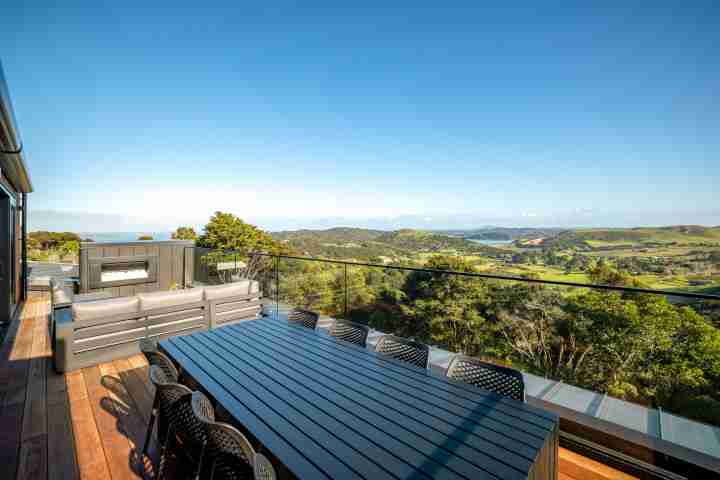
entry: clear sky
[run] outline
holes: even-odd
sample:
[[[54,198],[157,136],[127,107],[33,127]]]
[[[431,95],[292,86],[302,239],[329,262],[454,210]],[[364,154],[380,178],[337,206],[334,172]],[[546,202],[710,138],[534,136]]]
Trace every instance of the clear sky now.
[[[30,198],[32,227],[83,230],[120,230],[137,226],[164,230],[180,223],[201,224],[215,210],[230,211],[268,228],[335,225],[468,227],[481,225],[612,226],[691,223],[720,224],[720,27],[719,2],[596,2],[596,7],[572,7],[553,2],[466,2],[360,2],[353,8],[343,2],[309,3],[179,1],[47,2],[9,0],[0,10],[0,50],[36,191]]]

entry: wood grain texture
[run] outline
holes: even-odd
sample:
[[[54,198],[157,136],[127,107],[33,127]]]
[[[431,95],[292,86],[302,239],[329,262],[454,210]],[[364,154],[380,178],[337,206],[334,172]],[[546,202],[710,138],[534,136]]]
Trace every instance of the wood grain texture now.
[[[97,426],[82,371],[77,371],[65,374],[67,384],[70,409],[73,430],[76,441],[76,449],[79,470],[81,478],[85,479],[102,478],[110,478],[110,471],[101,440],[100,432]]]
[[[626,474],[615,469],[561,447],[558,454],[561,472],[568,477],[579,480],[637,480],[637,477]]]

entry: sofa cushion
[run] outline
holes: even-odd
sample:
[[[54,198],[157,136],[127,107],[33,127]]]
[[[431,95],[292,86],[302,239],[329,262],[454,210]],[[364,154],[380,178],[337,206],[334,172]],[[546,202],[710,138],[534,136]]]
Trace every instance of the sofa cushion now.
[[[174,291],[163,291],[148,293],[141,293],[137,295],[140,301],[140,309],[144,311],[151,309],[163,308],[168,307],[203,301],[203,288],[193,288]]]
[[[77,303],[72,305],[73,321],[82,321],[122,314],[137,312],[139,311],[139,299],[136,297],[122,297],[111,299]]]
[[[257,281],[251,281],[247,279],[241,281],[210,287],[205,287],[205,300],[215,300],[235,296],[246,295],[250,293],[255,293],[259,292],[259,285]]]
[[[74,295],[72,289],[68,286],[53,279],[50,283],[53,307],[56,308],[68,307],[73,303],[74,299]]]

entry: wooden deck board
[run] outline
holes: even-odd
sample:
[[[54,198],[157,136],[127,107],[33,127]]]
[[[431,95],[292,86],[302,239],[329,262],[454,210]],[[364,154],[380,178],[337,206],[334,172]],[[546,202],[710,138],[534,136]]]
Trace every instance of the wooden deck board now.
[[[153,468],[148,459],[139,458],[155,391],[147,376],[147,364],[143,356],[139,355],[62,375],[55,372],[52,366],[47,324],[50,303],[46,294],[33,294],[8,330],[0,349],[0,479],[117,479],[149,477]],[[586,478],[632,478],[579,455],[560,449],[560,480],[580,480]],[[156,446],[151,440],[150,457],[157,463]]]

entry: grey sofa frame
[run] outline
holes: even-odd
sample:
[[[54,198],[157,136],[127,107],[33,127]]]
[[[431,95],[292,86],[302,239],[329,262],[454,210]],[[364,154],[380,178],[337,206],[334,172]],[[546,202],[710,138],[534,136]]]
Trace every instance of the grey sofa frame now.
[[[65,306],[52,310],[52,337],[54,367],[59,372],[66,372],[134,355],[140,353],[139,342],[142,338],[164,339],[171,336],[188,334],[211,329],[256,318],[261,311],[262,303],[262,291],[248,294],[224,297],[219,299],[205,300],[177,305],[78,321],[73,319],[72,308]]]

